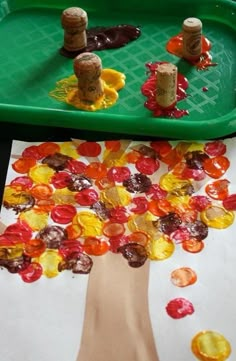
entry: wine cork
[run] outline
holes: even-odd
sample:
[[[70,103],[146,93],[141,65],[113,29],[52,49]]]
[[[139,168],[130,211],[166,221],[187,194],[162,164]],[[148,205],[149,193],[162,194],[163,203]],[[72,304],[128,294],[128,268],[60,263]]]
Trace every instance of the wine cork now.
[[[163,108],[170,108],[175,106],[177,99],[177,67],[174,65],[170,63],[162,63],[164,64],[159,64],[156,71],[157,79],[156,100],[159,106]]]
[[[88,22],[87,13],[83,9],[76,7],[71,7],[64,10],[61,17],[61,23],[64,30],[64,48],[68,51],[78,51],[85,48],[87,45],[87,39],[86,30]]]
[[[102,82],[100,77],[102,69],[101,59],[95,54],[87,52],[84,52],[76,57],[74,60],[74,72],[78,80],[78,90],[79,96],[81,100],[94,102],[98,99],[103,95],[103,89]]]
[[[200,58],[202,51],[202,22],[197,18],[189,18],[185,19],[182,26],[183,34],[183,57],[186,59],[192,60],[196,60]]]

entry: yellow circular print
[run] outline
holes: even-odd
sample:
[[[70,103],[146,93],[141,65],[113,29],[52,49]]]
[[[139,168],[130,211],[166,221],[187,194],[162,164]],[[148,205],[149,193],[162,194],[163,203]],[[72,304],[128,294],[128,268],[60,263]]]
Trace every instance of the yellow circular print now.
[[[36,183],[40,183],[49,184],[50,182],[51,177],[54,175],[55,171],[51,168],[49,167],[45,164],[40,164],[33,167],[29,170],[29,177]]]
[[[199,214],[201,219],[207,226],[218,229],[224,229],[232,225],[234,221],[234,214],[232,211],[228,211],[221,207],[217,206],[211,206]]]
[[[175,249],[175,245],[174,244],[167,236],[164,235],[159,238],[154,240],[149,241],[146,247],[148,258],[152,260],[164,260],[170,257],[173,253]]]
[[[194,354],[199,360],[204,361],[225,361],[230,356],[231,352],[231,348],[230,344],[223,335],[219,334],[220,333],[213,331],[207,330],[201,332],[194,336],[191,347]]]

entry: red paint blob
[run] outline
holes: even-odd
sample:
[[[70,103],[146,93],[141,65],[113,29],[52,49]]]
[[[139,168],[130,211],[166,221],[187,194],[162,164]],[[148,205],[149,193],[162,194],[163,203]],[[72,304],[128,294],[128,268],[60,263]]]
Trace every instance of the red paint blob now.
[[[39,263],[35,262],[32,262],[27,268],[22,271],[19,272],[19,274],[24,282],[29,283],[31,283],[37,281],[41,276],[43,272],[43,268],[42,267]]]
[[[98,201],[98,195],[96,191],[92,189],[84,189],[75,195],[75,198],[76,202],[82,206],[90,206],[94,204],[94,203]]]
[[[175,298],[168,303],[166,307],[166,311],[169,316],[175,319],[180,319],[185,317],[194,313],[194,308],[192,303],[186,299],[184,298]]]
[[[97,157],[101,152],[101,147],[98,143],[94,142],[84,142],[80,144],[77,149],[78,153],[82,156],[93,157]]]
[[[140,157],[137,161],[135,165],[137,170],[142,174],[151,175],[156,171],[157,171],[160,166],[159,160],[147,157]]]
[[[144,105],[148,109],[152,111],[154,116],[158,117],[181,118],[182,117],[189,114],[187,110],[178,109],[176,106],[170,109],[165,109],[159,106],[156,100],[156,83],[157,79],[156,74],[156,70],[159,64],[163,64],[165,62],[156,62],[154,63],[147,63],[146,66],[149,71],[149,77],[142,86],[141,89],[142,94],[148,98]],[[177,102],[187,97],[186,89],[188,88],[188,81],[182,74],[178,73],[177,82]]]
[[[206,69],[210,66],[215,66],[218,64],[212,62],[212,57],[209,52],[211,48],[211,44],[209,40],[204,36],[202,34],[202,53],[199,59],[195,60],[185,59],[200,70]],[[183,58],[183,34],[181,33],[177,35],[172,37],[168,42],[166,46],[166,48],[168,52],[177,56],[181,58]]]
[[[83,174],[87,166],[86,165],[86,164],[80,161],[78,161],[74,159],[67,161],[67,168],[71,173],[76,174]]]
[[[110,210],[110,217],[109,217],[111,222],[126,223],[128,220],[128,216],[126,208],[121,206],[118,206]]]
[[[27,176],[23,176],[21,177],[17,177],[11,181],[10,185],[14,185],[23,187],[21,188],[24,189],[30,189],[32,187],[33,183],[31,179]]]
[[[220,140],[216,140],[214,141],[205,143],[204,150],[208,155],[213,156],[220,156],[225,154],[227,149],[225,144]]]
[[[70,182],[71,178],[70,174],[66,172],[60,172],[56,173],[52,176],[51,181],[52,185],[57,189],[61,189],[67,187]]]
[[[128,167],[117,167],[119,166],[110,168],[108,172],[107,173],[107,177],[110,181],[117,182],[122,182],[130,177],[131,173]]]
[[[73,218],[76,214],[76,209],[74,206],[64,204],[66,205],[58,205],[53,208],[51,212],[51,217],[54,222],[61,224],[66,224],[71,222]]]
[[[130,209],[134,213],[138,214],[142,214],[146,212],[148,208],[148,202],[146,198],[144,197],[135,197],[137,198],[133,198],[132,203],[136,206]]]
[[[236,194],[232,194],[230,195],[226,198],[223,201],[223,205],[226,210],[231,211],[236,211]]]

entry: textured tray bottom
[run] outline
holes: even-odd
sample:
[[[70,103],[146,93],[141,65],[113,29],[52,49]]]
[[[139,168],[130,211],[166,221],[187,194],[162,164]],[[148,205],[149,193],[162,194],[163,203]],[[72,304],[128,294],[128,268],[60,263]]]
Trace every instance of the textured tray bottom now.
[[[166,43],[170,37],[178,33],[183,19],[179,18],[173,19],[141,18],[128,16],[113,17],[112,21],[106,18],[94,18],[89,15],[89,27],[100,25],[113,25],[127,22],[134,25],[140,25],[142,30],[142,36],[136,41],[120,49],[99,52],[98,54],[102,59],[104,67],[112,67],[126,74],[127,80],[125,89],[120,92],[120,98],[117,104],[104,112],[104,114],[135,115],[151,118],[151,114],[143,105],[145,100],[140,91],[140,87],[146,78],[145,62],[154,61],[170,61],[178,65],[179,71],[185,74],[189,80],[190,84],[188,91],[189,97],[181,103],[180,107],[188,109],[190,114],[186,121],[203,120],[212,119],[228,113],[235,108],[236,62],[235,34],[233,30],[222,24],[202,19],[204,26],[204,33],[212,42],[213,46],[212,50],[213,60],[220,65],[205,71],[199,72],[185,62],[166,52],[165,47]],[[73,73],[72,60],[62,57],[58,52],[63,40],[63,31],[60,24],[60,11],[52,9],[25,9],[9,14],[0,23],[0,36],[2,44],[0,59],[0,75],[1,81],[0,98],[2,104],[22,105],[50,109],[74,109],[47,96],[48,92],[54,88],[56,81]],[[207,87],[209,92],[203,92],[202,87]]]

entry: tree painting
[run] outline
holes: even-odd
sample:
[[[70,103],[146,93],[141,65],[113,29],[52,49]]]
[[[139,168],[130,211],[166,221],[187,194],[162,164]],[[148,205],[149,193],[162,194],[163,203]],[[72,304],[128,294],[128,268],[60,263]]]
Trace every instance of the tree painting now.
[[[227,177],[231,164],[227,141],[216,140],[207,142],[165,141],[152,141],[146,142],[122,140],[91,142],[74,139],[66,142],[25,143],[19,154],[12,153],[8,177],[5,187],[2,208],[2,218],[0,242],[0,265],[25,283],[34,283],[42,277],[54,278],[64,272],[69,272],[80,277],[89,276],[82,340],[76,361],[116,361],[120,360],[135,361],[159,361],[149,313],[148,296],[149,270],[152,262],[164,262],[180,252],[188,253],[191,257],[205,251],[211,229],[223,230],[233,225],[236,206],[236,196]],[[179,264],[171,273],[169,282],[180,289],[183,295],[169,300],[163,312],[175,321],[195,314],[195,304],[184,296],[184,288],[198,285],[198,275],[193,267]],[[200,329],[198,333],[189,336],[189,348],[196,359],[206,361],[216,360],[223,361],[231,356],[231,344],[219,330]]]

